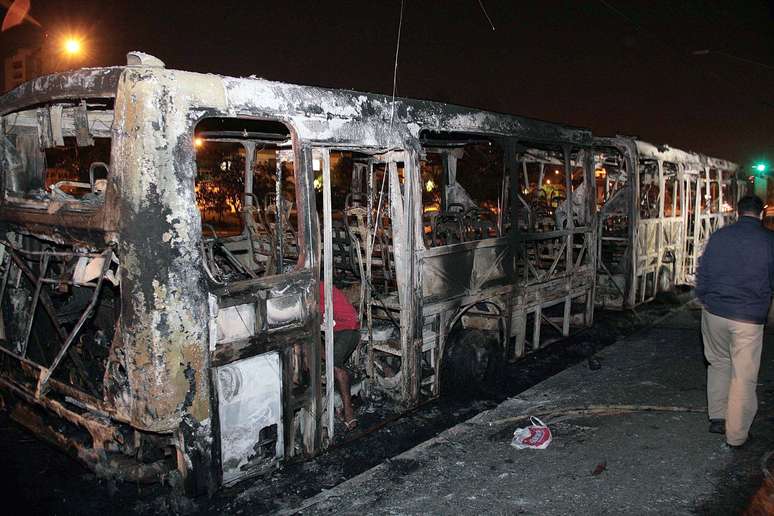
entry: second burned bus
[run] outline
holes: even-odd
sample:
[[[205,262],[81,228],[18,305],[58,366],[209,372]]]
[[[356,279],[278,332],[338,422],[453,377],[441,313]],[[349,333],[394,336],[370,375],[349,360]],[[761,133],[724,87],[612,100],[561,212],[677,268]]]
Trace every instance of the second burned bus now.
[[[660,292],[670,291],[675,285],[692,285],[701,250],[712,232],[736,219],[736,202],[746,191],[745,185],[738,177],[738,166],[731,162],[664,146],[656,146],[633,138],[617,137],[613,138],[595,138],[595,175],[599,219],[597,305],[611,308],[630,308],[653,299]]]

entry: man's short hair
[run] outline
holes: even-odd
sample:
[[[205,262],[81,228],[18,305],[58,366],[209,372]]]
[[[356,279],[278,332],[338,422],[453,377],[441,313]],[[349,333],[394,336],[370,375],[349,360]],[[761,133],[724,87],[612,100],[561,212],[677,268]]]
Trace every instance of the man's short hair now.
[[[737,210],[740,215],[748,214],[752,214],[758,216],[762,212],[764,208],[764,204],[762,200],[758,197],[753,195],[749,195],[743,197],[738,201]]]

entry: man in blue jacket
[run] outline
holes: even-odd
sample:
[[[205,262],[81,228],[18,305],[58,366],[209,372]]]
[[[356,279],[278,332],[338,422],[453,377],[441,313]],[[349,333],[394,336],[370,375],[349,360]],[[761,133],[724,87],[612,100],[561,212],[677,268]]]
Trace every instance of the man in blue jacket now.
[[[710,421],[709,432],[725,433],[727,445],[734,448],[740,447],[748,441],[750,427],[757,411],[756,385],[759,369],[764,327],[774,288],[774,234],[762,226],[763,202],[756,196],[746,196],[738,201],[739,220],[734,224],[722,228],[712,235],[700,259],[697,277],[696,294],[703,306],[702,317],[702,331],[705,357],[709,363],[707,382],[708,410]]]

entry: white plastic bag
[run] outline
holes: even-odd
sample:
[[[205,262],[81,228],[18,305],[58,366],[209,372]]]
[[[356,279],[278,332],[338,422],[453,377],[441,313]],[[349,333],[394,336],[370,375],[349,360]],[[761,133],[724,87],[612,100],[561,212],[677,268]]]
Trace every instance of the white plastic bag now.
[[[530,417],[530,422],[533,424],[524,428],[518,428],[515,430],[511,445],[518,449],[523,449],[527,448],[534,449],[544,449],[548,447],[552,440],[552,435],[549,427],[536,417]]]

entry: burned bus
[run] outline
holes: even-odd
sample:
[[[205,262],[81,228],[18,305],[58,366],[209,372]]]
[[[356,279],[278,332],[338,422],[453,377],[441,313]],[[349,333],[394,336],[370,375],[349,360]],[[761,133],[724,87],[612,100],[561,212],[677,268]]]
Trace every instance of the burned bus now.
[[[348,363],[364,399],[379,399],[397,413],[438,395],[447,384],[487,386],[503,362],[592,323],[597,259],[594,156],[590,131],[432,102],[171,70],[151,55],[130,53],[127,66],[78,70],[33,79],[0,98],[2,197],[0,205],[1,320],[0,377],[4,405],[15,420],[74,455],[103,476],[136,481],[169,481],[192,493],[210,492],[276,466],[282,460],[298,460],[326,449],[336,437],[332,347],[333,321],[319,315],[320,270],[328,297],[334,283],[348,295],[361,317],[361,344]]]
[[[594,145],[594,161],[599,231],[597,285],[597,305],[611,308],[630,308],[653,299],[660,292],[670,291],[675,285],[692,285],[701,251],[711,233],[736,219],[736,200],[745,193],[745,186],[737,177],[738,166],[731,162],[664,146],[657,146],[628,137],[598,138]]]

